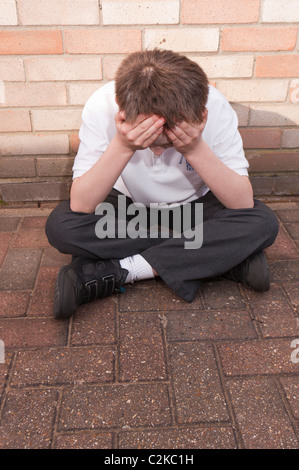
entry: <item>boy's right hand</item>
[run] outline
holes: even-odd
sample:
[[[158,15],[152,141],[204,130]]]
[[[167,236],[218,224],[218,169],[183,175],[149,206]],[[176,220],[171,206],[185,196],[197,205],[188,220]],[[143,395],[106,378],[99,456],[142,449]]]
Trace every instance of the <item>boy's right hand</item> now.
[[[135,121],[131,123],[127,122],[126,119],[125,111],[119,111],[115,116],[115,121],[117,132],[116,137],[121,145],[125,148],[133,152],[137,150],[142,150],[148,148],[158,137],[163,131],[163,127],[165,123],[165,119],[157,115],[139,115]]]

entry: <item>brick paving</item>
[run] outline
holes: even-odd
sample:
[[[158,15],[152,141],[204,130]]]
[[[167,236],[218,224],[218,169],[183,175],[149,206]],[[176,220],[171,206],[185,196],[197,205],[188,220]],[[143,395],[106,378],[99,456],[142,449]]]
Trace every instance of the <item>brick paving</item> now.
[[[70,257],[59,253],[48,245],[44,232],[44,224],[51,209],[50,205],[39,208],[0,208],[0,337],[5,347],[5,362],[0,363],[0,449],[35,448],[163,449],[238,448],[244,449],[275,448],[298,449],[299,423],[299,202],[271,203],[280,221],[280,231],[276,243],[266,251],[271,270],[271,291],[262,294],[250,291],[231,281],[222,279],[205,283],[192,305],[175,296],[160,280],[145,281],[126,288],[126,293],[81,306],[73,319],[56,322],[52,317],[52,302],[55,280],[60,266],[69,262]]]

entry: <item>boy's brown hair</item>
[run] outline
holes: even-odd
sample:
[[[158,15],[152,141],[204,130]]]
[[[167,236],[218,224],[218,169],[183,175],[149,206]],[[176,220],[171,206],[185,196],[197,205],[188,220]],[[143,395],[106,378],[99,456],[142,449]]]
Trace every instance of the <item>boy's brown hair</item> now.
[[[201,123],[202,115],[206,105],[208,96],[208,80],[206,75],[198,64],[184,56],[169,50],[155,49],[129,54],[122,62],[116,74],[116,97],[120,110],[126,111],[126,121],[133,122],[139,114],[156,114],[165,118],[167,127],[171,128],[177,123],[184,121],[192,123]]]

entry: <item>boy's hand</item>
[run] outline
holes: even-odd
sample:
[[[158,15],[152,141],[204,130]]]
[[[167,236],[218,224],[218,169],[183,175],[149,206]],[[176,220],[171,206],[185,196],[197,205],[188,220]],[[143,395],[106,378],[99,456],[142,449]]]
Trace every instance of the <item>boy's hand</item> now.
[[[199,124],[192,124],[185,122],[181,122],[171,129],[166,129],[165,127],[165,132],[171,141],[176,150],[187,158],[195,152],[198,145],[201,141],[203,131],[205,127],[207,120],[208,112],[206,109],[203,114],[203,121]]]
[[[119,111],[115,117],[115,121],[117,132],[116,138],[117,138],[122,146],[133,152],[147,148],[154,142],[163,131],[163,127],[165,123],[165,119],[157,115],[145,116],[147,115],[139,115],[134,123],[129,123],[125,120],[126,116],[124,111]]]

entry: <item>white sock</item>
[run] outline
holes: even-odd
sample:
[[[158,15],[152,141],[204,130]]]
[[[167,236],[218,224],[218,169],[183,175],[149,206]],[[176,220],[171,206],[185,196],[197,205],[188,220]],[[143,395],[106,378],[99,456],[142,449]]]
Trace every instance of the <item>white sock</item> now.
[[[144,279],[150,279],[155,277],[153,271],[152,267],[150,265],[141,255],[137,254],[138,255],[131,256],[120,260],[120,264],[122,268],[127,269],[129,272],[126,279],[125,283],[132,283]]]

